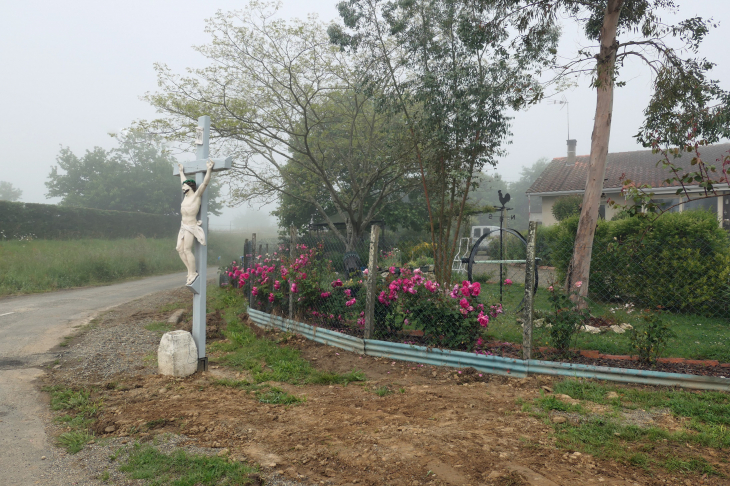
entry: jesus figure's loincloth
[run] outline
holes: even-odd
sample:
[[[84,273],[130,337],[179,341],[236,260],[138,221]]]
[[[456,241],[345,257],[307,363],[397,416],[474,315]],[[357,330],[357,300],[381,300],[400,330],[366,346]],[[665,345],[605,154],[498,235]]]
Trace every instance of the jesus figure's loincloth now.
[[[205,233],[202,227],[202,221],[197,221],[197,225],[187,225],[181,222],[181,227],[178,235],[176,249],[178,251],[182,251],[183,247],[183,241],[185,232],[191,233],[198,241],[202,245],[206,245]]]

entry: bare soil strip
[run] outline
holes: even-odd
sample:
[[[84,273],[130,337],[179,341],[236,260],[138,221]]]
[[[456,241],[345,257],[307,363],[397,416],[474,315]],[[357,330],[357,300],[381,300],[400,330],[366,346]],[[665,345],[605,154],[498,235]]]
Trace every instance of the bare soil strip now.
[[[291,480],[290,484],[386,485],[526,485],[539,486],[599,484],[621,486],[679,484],[727,484],[727,477],[672,473],[602,459],[556,448],[552,423],[522,409],[522,404],[540,396],[553,382],[548,376],[516,379],[368,357],[313,343],[299,337],[264,331],[252,325],[258,335],[280,341],[280,346],[294,347],[318,369],[342,373],[357,369],[364,371],[369,381],[341,386],[270,384],[306,401],[290,406],[261,403],[253,392],[219,385],[217,380],[247,380],[249,376],[215,364],[219,356],[211,355],[212,370],[182,380],[157,375],[154,340],[146,338],[145,324],[165,320],[175,306],[168,304],[162,312],[160,293],[156,299],[142,299],[109,314],[70,345],[58,368],[50,371],[46,382],[78,387],[96,386],[94,393],[105,404],[94,429],[99,437],[94,447],[104,444],[103,438],[113,439],[107,447],[120,447],[119,440],[153,443],[160,434],[175,434],[180,446],[189,445],[237,460],[259,463],[265,477]],[[122,359],[129,364],[110,374],[93,363],[109,362],[119,349],[108,345],[109,339],[121,339],[139,333],[134,349],[126,348]],[[718,462],[718,451],[687,445],[674,450],[675,454],[703,455],[720,472],[730,476],[727,460]],[[167,302],[182,301],[180,292],[165,293]],[[224,324],[216,322],[213,331],[219,333]]]

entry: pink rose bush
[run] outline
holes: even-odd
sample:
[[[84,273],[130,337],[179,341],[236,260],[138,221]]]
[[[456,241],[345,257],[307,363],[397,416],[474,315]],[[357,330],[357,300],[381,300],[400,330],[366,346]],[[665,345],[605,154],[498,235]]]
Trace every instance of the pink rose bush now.
[[[412,270],[390,266],[372,275],[376,280],[376,300],[373,321],[375,338],[403,341],[405,331],[422,330],[424,344],[454,349],[479,350],[478,341],[492,319],[502,313],[501,305],[490,305],[485,302],[481,284],[477,282],[463,281],[445,289],[434,280],[427,278],[420,269]],[[276,314],[288,316],[290,296],[294,296],[296,319],[312,325],[353,332],[361,332],[365,324],[365,279],[343,281],[337,274],[331,260],[325,257],[323,243],[314,246],[298,245],[295,258],[288,258],[289,249],[282,247],[272,256],[256,260],[246,269],[233,264],[228,270],[228,277],[236,282],[235,286],[250,291],[254,308]]]

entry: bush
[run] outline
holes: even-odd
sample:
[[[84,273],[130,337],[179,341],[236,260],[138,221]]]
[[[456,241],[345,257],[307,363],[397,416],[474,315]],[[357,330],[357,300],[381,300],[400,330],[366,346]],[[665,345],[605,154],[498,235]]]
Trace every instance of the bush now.
[[[0,239],[70,239],[93,238],[115,239],[142,236],[149,238],[162,238],[176,235],[180,227],[180,217],[134,212],[127,212],[52,205],[0,201]]]
[[[564,196],[557,198],[552,207],[552,214],[559,222],[576,215],[579,215],[583,197],[582,195],[575,195],[573,196]]]
[[[590,291],[593,298],[606,301],[611,300],[629,301],[641,307],[660,308],[681,312],[695,312],[714,315],[730,315],[727,298],[730,274],[730,241],[726,232],[721,229],[714,214],[700,210],[680,213],[668,213],[653,221],[646,218],[635,217],[616,221],[599,221],[595,234],[591,264]],[[579,217],[575,216],[560,223],[555,232],[550,251],[551,259],[557,268],[559,278],[564,279],[571,258]]]
[[[659,313],[643,310],[640,318],[642,322],[629,331],[629,337],[632,348],[637,351],[640,362],[648,364],[654,364],[661,355],[666,347],[669,339],[676,336],[664,321]]]

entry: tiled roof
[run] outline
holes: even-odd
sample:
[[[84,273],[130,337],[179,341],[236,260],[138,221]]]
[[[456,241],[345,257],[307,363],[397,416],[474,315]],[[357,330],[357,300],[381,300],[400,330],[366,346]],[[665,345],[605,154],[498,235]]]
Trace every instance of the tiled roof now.
[[[604,190],[615,188],[617,192],[622,186],[622,176],[638,184],[648,184],[654,187],[668,186],[664,181],[670,177],[671,173],[656,163],[664,158],[660,153],[653,154],[651,150],[642,151],[609,153],[607,157]],[[551,162],[527,191],[528,194],[533,193],[563,192],[572,191],[585,191],[590,155],[577,156],[575,164],[571,166],[566,165],[567,157],[555,158]],[[730,152],[730,143],[700,147],[699,152],[702,159],[705,163],[721,168],[722,162],[717,162]],[[694,152],[686,152],[679,158],[672,161],[683,167],[690,167],[690,162],[694,156]]]

